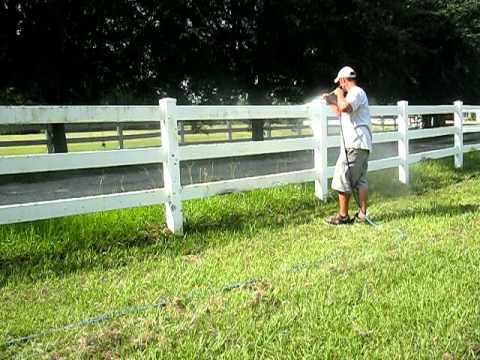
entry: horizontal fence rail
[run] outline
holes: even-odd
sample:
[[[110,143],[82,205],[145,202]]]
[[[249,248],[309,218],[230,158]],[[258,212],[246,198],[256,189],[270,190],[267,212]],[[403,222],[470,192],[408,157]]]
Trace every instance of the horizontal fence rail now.
[[[238,120],[247,119],[251,120],[260,119],[267,119],[278,118],[287,119],[304,118],[308,116],[307,105],[289,105],[287,106],[177,106],[175,110],[175,114],[177,121],[196,121],[200,120],[204,121],[227,120]]]
[[[0,224],[5,224],[47,219],[72,215],[85,214],[95,212],[112,210],[160,204],[168,201],[168,193],[163,189],[151,190],[85,197],[41,202],[29,203],[14,205],[0,206]]]
[[[57,154],[49,154],[0,157],[0,175],[12,175],[86,169],[98,169],[133,165],[162,164],[164,188],[49,201],[33,202],[0,206],[0,225],[102,211],[160,204],[165,203],[167,227],[175,234],[183,234],[183,201],[224,194],[298,183],[315,181],[315,195],[322,200],[326,199],[328,191],[328,179],[333,176],[334,167],[327,164],[327,150],[341,145],[340,135],[328,135],[328,125],[339,126],[338,119],[330,107],[320,100],[304,105],[276,106],[177,106],[175,99],[161,99],[159,106],[72,106],[0,107],[0,125],[16,125],[115,123],[107,126],[116,126],[120,123],[156,122],[155,128],[162,130],[153,132],[151,137],[161,137],[162,146],[153,148]],[[457,169],[463,166],[463,153],[480,150],[480,144],[463,145],[463,133],[480,132],[480,126],[464,125],[464,112],[480,112],[480,106],[466,105],[456,101],[453,105],[427,106],[412,106],[403,101],[394,106],[370,106],[371,117],[388,117],[394,120],[395,131],[372,134],[374,144],[397,143],[399,156],[369,161],[369,172],[391,168],[399,168],[399,180],[405,184],[409,183],[409,165],[427,159],[436,159],[454,156]],[[293,153],[299,151],[313,151],[314,168],[304,170],[186,185],[180,183],[180,162],[271,154]],[[312,135],[304,137],[268,139],[264,141],[248,141],[204,144],[185,144],[181,146],[182,134],[189,133],[183,127],[183,122],[194,121],[221,121],[244,120],[254,121],[272,119],[307,119],[302,126],[279,126],[278,129],[305,129],[305,124],[312,129]],[[454,136],[454,147],[411,154],[409,148],[409,141],[443,136]],[[453,126],[425,129],[409,129],[411,116],[434,115],[451,114],[453,119]],[[118,128],[122,140],[139,137],[145,134],[122,135],[122,128]],[[225,130],[234,131],[251,131],[251,127],[237,129],[230,126]],[[118,140],[114,135],[106,139]],[[210,129],[219,132],[226,129]]]
[[[9,175],[27,173],[59,171],[84,169],[138,165],[149,164],[163,162],[166,160],[166,155],[162,148],[148,148],[146,149],[136,149],[122,150],[121,157],[118,151],[102,151],[100,156],[98,152],[86,152],[76,153],[54,154],[11,156],[0,157],[0,175]]]
[[[449,105],[442,105],[438,106],[409,106],[408,108],[409,114],[416,115],[423,115],[444,114],[450,114],[455,112],[456,111],[455,106]]]
[[[0,109],[0,124],[5,125],[11,124],[20,125],[43,124],[59,124],[88,123],[106,123],[160,121],[161,114],[157,106],[2,106]]]
[[[180,158],[183,160],[194,160],[218,158],[244,156],[260,154],[267,154],[298,151],[307,150],[313,150],[314,146],[314,140],[310,137],[308,138],[273,140],[269,140],[258,142],[251,141],[238,143],[207,144],[199,145],[189,145],[183,146],[179,149],[180,153]]]

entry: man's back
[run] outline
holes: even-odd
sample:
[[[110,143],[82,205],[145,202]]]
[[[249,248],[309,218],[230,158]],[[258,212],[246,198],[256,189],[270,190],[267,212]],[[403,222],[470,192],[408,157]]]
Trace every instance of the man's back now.
[[[341,116],[342,125],[345,141],[345,145],[347,148],[372,150],[372,125],[369,110],[368,98],[364,90],[358,86],[354,85],[348,92],[346,99],[352,108],[352,112],[350,113],[343,112]]]

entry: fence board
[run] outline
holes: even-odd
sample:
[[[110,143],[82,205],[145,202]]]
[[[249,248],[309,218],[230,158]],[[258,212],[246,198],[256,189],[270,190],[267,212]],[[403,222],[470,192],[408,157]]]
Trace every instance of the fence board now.
[[[55,171],[75,170],[81,169],[111,167],[148,164],[161,162],[165,161],[166,156],[162,148],[147,148],[145,149],[139,149],[119,150],[96,152],[65,153],[57,154],[49,154],[10,156],[2,157],[0,163],[0,175],[29,173]]]
[[[159,121],[161,114],[157,106],[0,106],[0,124],[4,125],[9,124],[15,124],[19,125],[26,124],[62,124],[74,123],[117,122],[134,122]]]
[[[463,127],[463,133],[473,133],[480,132],[480,126],[478,125],[468,125]]]
[[[463,108],[464,111],[467,112],[473,112],[480,111],[480,106],[476,105],[464,105]]]
[[[397,106],[369,106],[370,114],[372,116],[390,116],[395,117],[399,115],[399,110]]]
[[[426,106],[415,106],[409,105],[408,108],[409,115],[418,115],[449,114],[453,114],[455,111],[455,107],[452,105],[448,105]]]
[[[187,200],[203,198],[216,195],[253,190],[256,189],[267,188],[289,184],[308,182],[315,180],[315,172],[312,168],[311,170],[306,170],[293,172],[246,178],[199,184],[184,186],[182,193],[182,200]]]
[[[423,129],[413,130],[409,131],[409,138],[410,140],[415,139],[419,139],[435,137],[451,135],[455,135],[455,127],[439,127],[441,128]]]
[[[399,133],[397,132],[387,132],[383,133],[373,133],[373,143],[377,144],[381,143],[385,143],[396,142],[399,140]]]
[[[183,146],[179,149],[181,160],[194,160],[218,158],[264,154],[288,152],[313,149],[314,145],[313,138],[309,137],[309,138],[290,139],[278,140],[270,140],[259,142],[252,142],[252,141],[233,143],[226,143],[202,145],[187,145]]]
[[[373,143],[376,144],[382,143],[397,142],[399,139],[399,134],[396,132],[386,132],[384,133],[373,133]],[[327,143],[329,148],[341,146],[342,140],[340,136],[339,135],[337,136],[329,136],[327,140]]]
[[[451,148],[443,149],[413,154],[408,155],[408,163],[410,164],[425,160],[434,159],[438,159],[455,155],[457,152],[456,148]]]
[[[339,136],[328,136],[327,141],[327,147],[330,148],[334,147],[338,147],[341,145],[342,141],[341,137]]]
[[[480,149],[480,144],[470,144],[468,145],[464,145],[463,147],[463,151],[464,153],[474,151],[479,151]]]
[[[384,169],[393,168],[399,166],[400,162],[400,158],[398,157],[391,157],[393,158],[389,158],[378,160],[370,161],[368,167],[368,171],[376,171]]]
[[[164,189],[151,190],[96,196],[31,203],[15,205],[0,206],[0,224],[7,224],[54,218],[59,217],[103,211],[136,207],[156,205],[165,202],[168,197]]]
[[[176,106],[176,117],[178,121],[200,120],[204,121],[219,120],[244,120],[267,119],[273,119],[304,118],[308,117],[308,110],[306,105],[287,105],[283,106]]]

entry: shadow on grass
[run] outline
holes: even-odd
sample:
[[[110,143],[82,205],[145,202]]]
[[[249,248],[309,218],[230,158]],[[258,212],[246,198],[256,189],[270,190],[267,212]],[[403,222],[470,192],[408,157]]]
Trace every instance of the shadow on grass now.
[[[235,240],[251,237],[263,229],[275,230],[290,225],[301,225],[309,222],[317,216],[323,216],[328,209],[324,204],[313,197],[313,187],[310,183],[277,191],[262,190],[257,192],[222,196],[204,200],[185,203],[185,236],[181,240],[169,234],[165,227],[162,207],[151,208],[151,211],[134,209],[94,215],[80,216],[8,226],[0,229],[0,238],[4,238],[0,244],[0,288],[8,282],[16,282],[27,279],[33,281],[53,276],[64,276],[77,271],[86,271],[97,268],[110,269],[125,266],[134,261],[141,261],[147,258],[162,256],[173,257],[200,253],[206,249],[224,246]],[[303,189],[298,196],[299,187]]]
[[[28,279],[32,281],[53,276],[64,276],[69,273],[98,268],[110,269],[125,266],[134,261],[140,261],[149,257],[167,256],[174,257],[190,254],[198,254],[208,248],[221,247],[235,240],[252,237],[260,231],[278,229],[287,226],[307,224],[334,211],[336,207],[336,196],[332,192],[326,204],[315,199],[313,184],[304,184],[272,190],[261,190],[249,193],[228,195],[185,203],[185,238],[178,239],[166,233],[163,221],[164,217],[162,207],[118,211],[109,213],[66,218],[0,228],[0,287],[7,283]],[[468,154],[465,160],[465,169],[455,170],[451,159],[424,163],[412,167],[412,187],[399,184],[397,170],[387,170],[369,174],[370,185],[375,201],[398,198],[411,194],[422,194],[478,175],[480,170],[480,155]],[[436,215],[456,214],[477,211],[479,207],[470,205],[460,206],[433,207],[429,209],[405,209],[399,212],[379,214],[377,220],[384,221],[401,217],[412,217],[419,214]]]

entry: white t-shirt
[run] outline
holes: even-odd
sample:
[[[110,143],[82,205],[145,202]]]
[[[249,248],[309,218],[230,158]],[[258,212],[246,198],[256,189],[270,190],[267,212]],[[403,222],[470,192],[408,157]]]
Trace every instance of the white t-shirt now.
[[[341,117],[342,126],[345,143],[345,148],[372,150],[372,125],[370,117],[368,99],[364,90],[357,86],[355,86],[347,92],[346,100],[351,106],[353,111],[349,113],[342,112]]]

